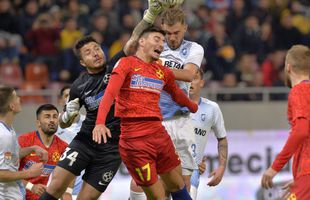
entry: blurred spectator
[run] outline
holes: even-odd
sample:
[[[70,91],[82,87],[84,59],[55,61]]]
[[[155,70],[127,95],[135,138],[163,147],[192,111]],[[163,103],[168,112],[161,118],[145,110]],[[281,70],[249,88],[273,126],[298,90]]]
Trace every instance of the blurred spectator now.
[[[221,23],[217,23],[215,27],[214,33],[213,35],[208,41],[206,45],[206,52],[205,56],[207,61],[207,65],[210,69],[213,75],[213,80],[223,80],[224,75],[227,73],[231,73],[235,71],[235,51],[230,40],[227,36],[226,34],[224,25]]]
[[[289,49],[292,45],[296,44],[300,44],[302,40],[302,36],[298,29],[293,26],[292,17],[292,16],[289,10],[284,10],[281,15],[280,22],[280,26],[275,30],[276,32],[274,33],[278,36],[274,39],[276,39],[276,47],[278,48],[285,49]]]
[[[241,53],[258,53],[260,44],[261,44],[260,32],[260,28],[259,23],[257,17],[253,15],[249,15],[245,20],[245,22],[234,32],[233,41],[235,45],[238,55]]]
[[[111,58],[115,55],[120,51],[122,50],[126,43],[129,39],[131,34],[131,32],[127,31],[122,31],[121,34],[120,38],[115,41],[114,41],[109,50],[109,57]]]
[[[258,62],[261,63],[264,61],[268,54],[274,50],[275,48],[275,39],[272,26],[270,22],[269,21],[265,21],[261,26],[261,30],[260,35],[261,43],[259,47],[258,58]]]
[[[309,9],[309,6],[308,8],[303,6],[299,1],[293,1],[291,7],[291,11],[293,16],[292,17],[292,22],[293,26],[297,28],[303,35],[306,35],[310,33],[310,22],[309,15],[307,18],[305,15],[306,9]]]
[[[104,39],[105,44],[109,47],[119,36],[119,33],[114,31],[114,30],[109,27],[109,20],[107,16],[103,13],[101,11],[97,11],[92,17],[92,27],[90,32],[96,31],[101,33]]]
[[[224,75],[223,80],[221,83],[222,84],[221,86],[225,88],[233,88],[237,87],[237,82],[236,75],[233,73],[228,73]],[[244,100],[244,96],[246,95],[240,94],[230,94],[226,93],[222,94],[220,92],[217,96],[217,99],[220,101],[239,101]]]
[[[58,78],[59,66],[57,62],[58,60],[59,49],[57,43],[59,40],[59,29],[54,27],[53,20],[50,14],[44,13],[39,15],[39,16],[34,23],[32,29],[26,33],[26,39],[29,48],[31,52],[32,58],[35,62],[39,62],[44,63],[49,67],[50,76],[51,80],[57,80]]]
[[[270,0],[258,0],[257,7],[254,8],[253,12],[258,19],[260,24],[261,24],[265,21],[271,22],[272,20],[272,16],[270,10]]]
[[[109,22],[109,27],[110,27],[114,30],[118,30],[120,27],[121,26],[119,16],[119,10],[117,6],[115,6],[116,2],[113,0],[99,0],[99,8],[95,11],[100,11],[106,15],[109,19],[112,19]]]
[[[255,54],[251,54],[245,53],[241,55],[238,63],[236,69],[237,67],[237,79],[239,83],[239,85],[242,85],[246,87],[251,86],[253,85],[255,74],[258,71],[259,67],[259,66],[256,60],[257,58]]]
[[[38,4],[36,0],[30,0],[26,3],[25,7],[21,13],[19,19],[19,23],[20,27],[19,27],[21,35],[24,37],[27,31],[31,29],[33,23],[37,17],[39,12],[38,13],[39,9]]]
[[[73,18],[69,18],[65,21],[65,25],[63,30],[61,31],[60,36],[60,46],[62,51],[63,61],[63,68],[61,71],[65,70],[70,71],[74,71],[76,66],[77,64],[78,66],[78,62],[75,58],[72,48],[77,40],[81,38],[83,36],[82,32],[78,29],[76,20]],[[63,81],[67,81],[71,78],[70,77],[66,77],[69,79],[65,80],[60,80]]]
[[[234,33],[239,27],[243,22],[248,14],[248,12],[245,6],[245,4],[244,0],[234,0],[233,2],[232,0],[232,5],[228,12],[228,14],[225,21],[226,21],[226,25],[225,23],[227,33],[230,37],[233,36]]]
[[[19,34],[14,34],[6,32],[0,30],[0,64],[7,63],[18,63],[19,61],[19,50],[22,46],[22,39]]]
[[[284,60],[286,51],[280,50],[276,50],[270,54],[263,63],[261,67],[261,68],[263,75],[264,82],[264,86],[271,87],[269,86],[274,86],[276,82],[280,80],[280,73],[283,69],[284,65]]]
[[[8,0],[0,0],[0,30],[5,31],[11,33],[19,33],[18,27],[19,29],[18,21],[17,17],[14,14],[11,6],[11,2]]]
[[[80,29],[83,33],[86,33],[89,28],[90,28],[88,12],[89,12],[88,7],[82,4],[79,4],[78,0],[68,0],[67,5],[65,11],[64,9],[63,17],[70,17],[74,18],[77,22]]]

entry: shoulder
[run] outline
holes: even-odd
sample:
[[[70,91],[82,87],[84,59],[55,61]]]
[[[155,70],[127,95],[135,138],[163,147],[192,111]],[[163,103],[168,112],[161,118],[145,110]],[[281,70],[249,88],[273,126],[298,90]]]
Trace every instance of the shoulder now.
[[[131,62],[135,61],[135,57],[133,56],[129,56],[127,57],[123,57],[118,60],[114,66],[114,69],[117,69],[115,68],[122,66],[120,67],[127,66],[125,65]]]
[[[217,105],[219,104],[215,102],[206,98],[201,97],[201,100],[200,107],[206,107],[203,109],[210,111],[212,110],[213,113],[218,112],[220,109],[219,105]]]
[[[30,132],[24,133],[18,136],[18,138],[25,139],[29,138],[28,139],[31,137],[34,137],[36,135],[36,131],[32,131]]]
[[[37,132],[34,131],[30,132],[24,133],[18,136],[18,140],[21,147],[27,146],[27,144],[29,144],[32,140],[33,142],[33,138],[36,137],[36,133]]]
[[[204,53],[204,50],[202,46],[196,42],[191,41],[187,40],[184,40],[182,44],[183,48],[188,48],[191,50],[189,51]]]

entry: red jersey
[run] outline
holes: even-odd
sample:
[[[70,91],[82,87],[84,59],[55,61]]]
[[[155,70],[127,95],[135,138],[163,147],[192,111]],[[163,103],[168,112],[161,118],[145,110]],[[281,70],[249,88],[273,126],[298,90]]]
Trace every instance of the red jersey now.
[[[277,157],[272,166],[273,169],[279,172],[294,154],[293,167],[293,175],[295,179],[303,175],[310,174],[310,81],[304,81],[294,86],[290,92],[288,100],[288,119],[291,126],[291,132],[286,144]]]
[[[44,149],[48,152],[48,161],[44,164],[44,168],[42,173],[41,176],[33,178],[27,179],[25,180],[29,181],[34,184],[38,184],[39,183],[45,185],[47,184],[49,176],[53,170],[55,168],[60,157],[65,150],[68,144],[61,140],[58,136],[54,135],[53,143],[49,146],[51,147],[46,147],[42,142],[39,133],[35,131],[32,132],[23,134],[18,137],[18,140],[21,148],[25,147],[29,147],[35,145],[39,146]],[[29,168],[35,163],[39,163],[39,157],[34,153],[31,154],[25,157],[20,160],[20,166],[19,170],[25,170]],[[39,199],[39,196],[32,193],[32,192],[27,190],[26,193],[26,199],[29,200],[35,200]]]
[[[182,90],[177,86],[173,72],[169,69],[155,62],[151,63],[147,63],[134,56],[131,56],[120,59],[114,68],[108,86],[100,103],[96,124],[105,124],[105,119],[112,103],[116,96],[115,116],[127,119],[133,118],[146,120],[146,123],[150,124],[146,118],[151,119],[163,120],[159,106],[159,102],[161,91],[165,90],[172,96],[173,100],[181,106],[187,106],[192,112],[196,112],[198,108],[198,105],[189,100]],[[133,123],[137,125],[140,122],[134,121]],[[131,120],[126,122],[131,122]]]

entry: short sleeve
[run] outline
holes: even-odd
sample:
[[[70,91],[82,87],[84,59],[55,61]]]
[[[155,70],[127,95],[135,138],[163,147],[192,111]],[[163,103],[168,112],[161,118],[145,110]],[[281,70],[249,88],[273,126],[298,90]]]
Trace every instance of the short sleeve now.
[[[190,53],[186,60],[185,59],[184,65],[191,63],[196,65],[199,69],[200,68],[204,55],[204,50],[201,45],[197,44],[198,43],[193,43],[193,45],[191,49]]]
[[[112,72],[112,74],[116,73],[122,76],[122,77],[126,77],[126,75],[130,72],[131,68],[131,64],[129,63],[131,63],[129,59],[129,57],[124,57],[126,58],[122,58],[116,63]]]
[[[214,123],[212,127],[212,131],[213,130],[216,137],[218,138],[222,138],[226,137],[226,131],[224,123],[224,119],[222,113],[218,104],[214,104]]]
[[[305,96],[309,95],[310,94],[306,94],[303,87],[299,86],[296,86],[298,87],[292,89],[290,93],[289,100],[291,119],[293,121],[300,117],[309,118],[309,113],[308,115],[309,109],[309,104],[310,102],[306,102],[310,100]]]

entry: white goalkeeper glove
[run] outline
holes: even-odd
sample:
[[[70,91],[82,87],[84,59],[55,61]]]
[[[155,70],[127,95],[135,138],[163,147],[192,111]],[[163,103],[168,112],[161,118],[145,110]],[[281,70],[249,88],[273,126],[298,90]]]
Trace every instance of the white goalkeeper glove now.
[[[143,15],[143,20],[151,24],[153,24],[158,14],[160,14],[164,9],[164,8],[160,2],[159,0],[148,0],[148,8],[145,12],[144,17]]]
[[[165,8],[177,6],[179,6],[185,1],[183,0],[158,0],[161,5]]]
[[[76,117],[79,113],[80,108],[79,99],[80,98],[76,98],[76,99],[69,101],[66,105],[66,110],[63,114],[62,117],[62,121],[65,123],[69,122],[71,120]]]

